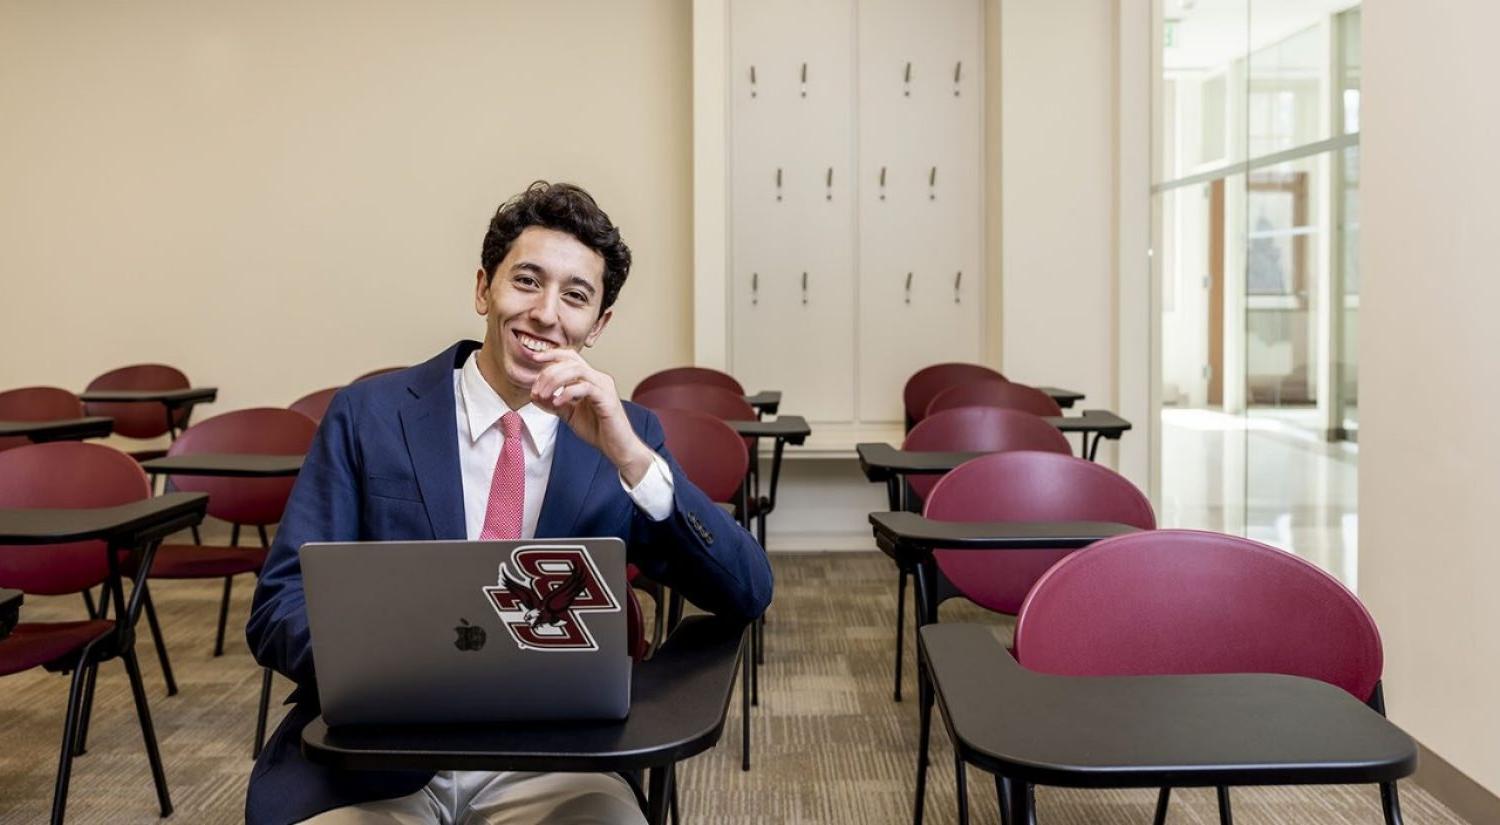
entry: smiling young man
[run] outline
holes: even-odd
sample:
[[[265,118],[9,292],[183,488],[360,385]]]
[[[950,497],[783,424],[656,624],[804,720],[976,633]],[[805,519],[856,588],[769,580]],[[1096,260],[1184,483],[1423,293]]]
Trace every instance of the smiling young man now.
[[[488,825],[644,822],[633,790],[617,775],[456,772],[353,772],[313,765],[300,754],[300,731],[319,712],[298,551],[305,542],[616,536],[626,541],[630,561],[706,610],[748,621],[763,612],[771,598],[771,574],[764,553],[751,537],[689,481],[666,449],[661,425],[649,411],[621,400],[611,377],[591,367],[581,352],[599,342],[631,264],[630,251],[594,199],[576,186],[537,182],[498,209],[484,238],[473,303],[485,323],[484,342],[462,341],[419,366],[355,383],[334,397],[302,468],[256,591],[247,637],[257,660],[296,681],[293,707],[261,753],[251,774],[246,813],[250,823],[484,823]]]

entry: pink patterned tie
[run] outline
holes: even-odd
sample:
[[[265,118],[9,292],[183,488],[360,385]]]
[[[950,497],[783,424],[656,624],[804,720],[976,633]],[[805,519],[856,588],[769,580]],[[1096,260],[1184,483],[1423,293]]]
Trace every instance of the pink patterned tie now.
[[[522,419],[516,411],[508,411],[499,419],[504,441],[493,474],[484,522],[479,539],[484,540],[512,540],[521,538],[525,495],[524,448],[521,438]]]

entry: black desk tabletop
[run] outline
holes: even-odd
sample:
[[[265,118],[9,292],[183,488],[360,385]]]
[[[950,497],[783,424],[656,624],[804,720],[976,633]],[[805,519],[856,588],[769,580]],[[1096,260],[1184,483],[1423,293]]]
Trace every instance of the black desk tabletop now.
[[[211,402],[216,399],[217,389],[213,387],[201,387],[164,390],[116,391],[85,391],[79,395],[81,401],[99,403],[140,403],[155,402],[175,406],[194,403]]]
[[[1071,390],[1047,386],[1034,387],[1048,395],[1061,407],[1065,409],[1071,408],[1077,402],[1086,398],[1085,394]]]
[[[869,517],[878,545],[889,554],[898,551],[922,552],[935,548],[949,549],[1004,550],[1080,548],[1106,538],[1139,531],[1135,526],[1110,522],[959,522],[930,520],[919,514],[907,512],[874,512]]]
[[[862,472],[869,480],[878,482],[902,475],[922,475],[943,474],[965,462],[989,454],[983,451],[944,452],[930,451],[905,451],[887,443],[867,442],[856,444],[855,448]]]
[[[1372,783],[1397,780],[1414,773],[1418,756],[1414,742],[1397,727],[1340,688],[1302,677],[1262,674],[1101,677],[1075,677],[1040,674],[1021,667],[985,625],[939,624],[921,628],[921,647],[949,727],[965,759],[993,773],[1036,784],[1077,787],[1197,787],[1235,785]]]
[[[769,437],[783,440],[794,445],[799,445],[805,442],[806,437],[811,434],[811,429],[804,417],[797,415],[781,415],[771,420],[752,420],[742,421],[732,420],[726,422],[742,436],[759,437]]]
[[[49,544],[98,539],[138,542],[163,536],[202,522],[209,496],[201,493],[170,493],[115,507],[84,509],[0,509],[0,544]]]
[[[1067,416],[1045,417],[1043,419],[1064,433],[1077,432],[1088,432],[1099,433],[1108,438],[1118,438],[1122,433],[1131,429],[1133,424],[1112,412],[1103,410],[1086,410],[1079,416]]]
[[[745,400],[754,408],[770,414],[775,414],[778,410],[782,395],[782,391],[774,391],[762,390],[754,394],[744,395]]]
[[[80,418],[45,421],[26,421],[0,420],[0,437],[15,436],[25,437],[37,443],[62,440],[80,440],[90,438],[102,438],[112,433],[113,419],[106,417],[90,416]]]
[[[631,714],[624,721],[584,721],[568,723],[431,726],[427,725],[327,727],[319,717],[302,731],[303,751],[312,762],[350,769],[606,771],[635,770],[674,763],[712,747],[720,737],[736,675],[744,627],[709,616],[688,616],[654,656],[634,667]]]
[[[192,476],[208,476],[254,478],[295,476],[299,472],[304,459],[304,455],[273,455],[251,454],[199,453],[163,457],[142,462],[141,466],[147,473]]]

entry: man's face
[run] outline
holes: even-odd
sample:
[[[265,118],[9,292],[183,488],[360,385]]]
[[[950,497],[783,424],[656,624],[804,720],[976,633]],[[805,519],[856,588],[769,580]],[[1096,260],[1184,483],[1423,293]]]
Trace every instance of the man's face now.
[[[477,274],[475,311],[486,318],[486,333],[481,358],[482,373],[513,409],[528,403],[530,389],[542,367],[533,353],[562,346],[576,350],[594,344],[610,318],[613,310],[600,313],[603,290],[604,258],[568,233],[532,225],[520,233],[488,282],[482,267]]]

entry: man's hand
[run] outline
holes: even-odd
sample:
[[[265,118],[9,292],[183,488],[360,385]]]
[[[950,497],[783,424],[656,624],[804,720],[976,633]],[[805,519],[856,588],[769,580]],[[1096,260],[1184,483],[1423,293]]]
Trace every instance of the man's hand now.
[[[653,462],[652,451],[635,433],[628,420],[613,380],[610,376],[591,367],[576,350],[559,347],[536,354],[536,360],[545,364],[531,388],[531,399],[540,408],[556,415],[582,439],[598,449],[615,465],[626,484],[633,487],[642,479]]]

